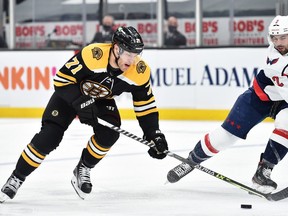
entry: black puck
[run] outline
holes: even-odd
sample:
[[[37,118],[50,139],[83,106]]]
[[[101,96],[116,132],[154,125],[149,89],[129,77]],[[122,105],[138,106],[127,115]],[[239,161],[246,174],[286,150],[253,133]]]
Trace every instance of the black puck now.
[[[241,204],[241,208],[246,209],[251,209],[252,207],[252,205],[248,204]]]

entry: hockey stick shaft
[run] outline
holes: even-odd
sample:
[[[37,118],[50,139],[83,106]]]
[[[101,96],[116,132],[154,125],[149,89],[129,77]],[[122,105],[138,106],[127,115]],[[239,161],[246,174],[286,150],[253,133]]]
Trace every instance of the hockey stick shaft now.
[[[171,152],[168,152],[167,155],[168,155],[175,158],[192,166],[197,169],[210,175],[233,185],[246,191],[254,194],[260,197],[265,198],[270,201],[279,201],[288,198],[288,187],[285,188],[277,192],[269,194],[265,194],[258,191],[234,180],[227,177],[221,174],[202,166],[203,165],[198,164],[194,164],[190,161],[178,155]]]
[[[254,194],[260,197],[270,200],[277,201],[288,197],[288,188],[286,188],[276,193],[277,194],[279,194],[279,196],[272,196],[275,194],[265,194],[258,191],[252,188],[234,180],[223,175],[219,173],[209,169],[199,164],[194,163],[189,160],[169,151],[164,152],[169,156],[174,158],[180,161],[188,164],[195,168],[212,176],[226,182],[231,184],[241,189]],[[154,143],[150,142],[139,137],[129,132],[103,120],[98,118],[98,122],[103,125],[126,136],[139,142],[149,147],[154,147],[155,145]]]

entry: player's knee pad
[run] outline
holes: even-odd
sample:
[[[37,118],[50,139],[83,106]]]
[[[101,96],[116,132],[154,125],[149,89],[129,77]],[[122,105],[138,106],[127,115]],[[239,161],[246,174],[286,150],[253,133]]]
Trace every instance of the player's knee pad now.
[[[240,139],[239,138],[230,133],[223,128],[221,127],[220,127],[215,130],[209,133],[209,142],[210,142],[212,147],[218,151],[224,150],[231,145],[235,144],[236,141]]]
[[[287,108],[282,110],[276,115],[275,122],[275,128],[270,137],[270,139],[288,148],[288,132],[287,128],[288,122],[288,110]]]
[[[60,126],[66,130],[69,126],[75,117],[75,113],[74,109],[71,109],[71,108],[67,102],[65,101],[59,96],[54,92],[47,106],[46,107],[42,117],[42,120],[43,124],[48,124],[53,123],[59,126]]]
[[[57,148],[63,137],[64,133],[64,129],[56,124],[52,123],[45,123],[42,127],[39,133],[35,134],[31,141],[31,145],[40,153],[46,155],[50,153],[53,150]]]
[[[286,108],[282,110],[276,115],[275,121],[274,125],[275,123],[275,128],[283,129],[287,129],[288,121],[288,108]]]
[[[100,145],[104,147],[109,148],[119,139],[119,133],[111,129],[101,125],[98,126],[96,130],[93,131],[95,132],[94,137],[95,139],[99,144]]]

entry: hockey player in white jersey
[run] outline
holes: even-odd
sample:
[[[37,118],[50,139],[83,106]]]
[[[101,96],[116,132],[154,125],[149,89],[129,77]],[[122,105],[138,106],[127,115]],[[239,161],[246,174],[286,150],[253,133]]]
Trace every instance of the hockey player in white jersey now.
[[[200,140],[189,154],[188,159],[195,163],[200,163],[206,160],[235,143],[238,139],[245,139],[250,130],[256,125],[268,117],[275,119],[275,127],[267,143],[265,151],[261,155],[259,163],[255,174],[252,179],[253,184],[256,189],[264,193],[270,193],[277,188],[277,184],[270,178],[273,167],[279,163],[284,157],[288,150],[288,63],[288,16],[276,16],[269,26],[269,33],[268,38],[270,45],[268,48],[266,65],[256,76],[251,87],[238,97],[234,105],[222,125],[214,131],[208,133]],[[191,172],[194,168],[183,162],[168,172],[167,177],[168,181],[172,183],[176,182]]]

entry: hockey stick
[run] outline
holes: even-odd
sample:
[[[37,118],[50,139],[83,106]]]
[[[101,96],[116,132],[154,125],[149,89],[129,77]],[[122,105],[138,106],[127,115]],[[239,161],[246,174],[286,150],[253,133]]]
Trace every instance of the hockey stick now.
[[[174,158],[180,161],[188,164],[195,168],[212,176],[219,179],[231,184],[241,189],[251,193],[258,196],[266,199],[270,201],[278,201],[284,199],[288,197],[288,187],[279,191],[275,193],[269,194],[262,193],[252,188],[234,180],[223,175],[219,173],[209,169],[199,164],[194,163],[189,160],[169,151],[164,152],[169,156]],[[139,137],[127,131],[105,121],[99,118],[98,117],[98,122],[104,126],[105,126],[124,135],[137,141],[149,147],[154,147],[155,145],[154,143],[150,142]]]

